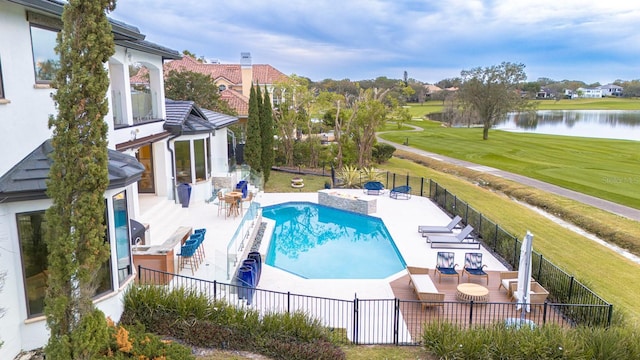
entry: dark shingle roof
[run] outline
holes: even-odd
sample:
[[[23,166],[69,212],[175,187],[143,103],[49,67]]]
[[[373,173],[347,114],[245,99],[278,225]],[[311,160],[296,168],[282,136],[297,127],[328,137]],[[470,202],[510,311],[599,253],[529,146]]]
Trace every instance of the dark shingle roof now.
[[[212,132],[216,129],[209,121],[207,117],[199,107],[197,107],[193,101],[177,101],[166,99],[165,101],[166,113],[166,119],[164,125],[164,129],[176,134],[185,134],[208,133]]]
[[[46,141],[28,155],[0,178],[0,202],[5,201],[11,202],[41,199],[46,199],[46,184],[52,162],[50,155],[53,150],[50,139]],[[108,156],[109,189],[120,188],[138,181],[145,168],[134,157],[109,149]]]
[[[206,109],[201,109],[204,114],[207,118],[210,123],[217,129],[223,128],[238,122],[239,121],[238,117],[233,116],[220,113]]]

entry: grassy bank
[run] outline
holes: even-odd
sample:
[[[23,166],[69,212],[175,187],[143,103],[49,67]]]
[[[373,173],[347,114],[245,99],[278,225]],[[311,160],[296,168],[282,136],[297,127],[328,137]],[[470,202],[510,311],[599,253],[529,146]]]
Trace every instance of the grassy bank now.
[[[640,284],[634,279],[640,275],[640,267],[619,254],[564,227],[526,206],[514,201],[503,193],[475,185],[463,177],[474,175],[460,173],[458,169],[451,167],[446,172],[438,171],[418,164],[411,160],[394,158],[383,166],[388,171],[433,179],[509,232],[520,237],[528,230],[534,234],[534,249],[567,272],[575,276],[597,293],[613,304],[617,312],[623,307],[634,321],[640,318],[640,306],[633,295],[640,290]],[[506,180],[494,177],[491,181],[504,183],[496,185],[503,190],[511,192],[519,192],[524,196],[533,200],[555,202],[559,206],[595,219],[601,218],[606,223],[612,222],[618,226],[632,228],[640,235],[640,224],[607,213],[570,200],[564,199]],[[615,276],[603,276],[603,274],[615,274]],[[634,290],[629,290],[630,285]]]
[[[425,131],[396,131],[380,135],[385,139],[402,144],[407,138],[412,147],[516,173],[621,204],[640,209],[640,194],[637,190],[640,185],[640,143],[636,141],[616,140],[535,134],[516,133],[494,130],[490,131],[488,140],[482,140],[482,128],[446,128],[435,122],[427,121],[416,121],[411,123],[421,127]]]

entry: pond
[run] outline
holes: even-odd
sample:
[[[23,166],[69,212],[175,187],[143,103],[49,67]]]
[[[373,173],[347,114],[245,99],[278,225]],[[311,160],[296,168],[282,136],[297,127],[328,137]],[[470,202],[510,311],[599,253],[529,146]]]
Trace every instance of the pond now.
[[[537,111],[535,120],[525,114],[512,113],[508,115],[507,119],[495,125],[493,129],[522,132],[557,135],[614,139],[640,140],[640,111],[622,110],[543,110]]]

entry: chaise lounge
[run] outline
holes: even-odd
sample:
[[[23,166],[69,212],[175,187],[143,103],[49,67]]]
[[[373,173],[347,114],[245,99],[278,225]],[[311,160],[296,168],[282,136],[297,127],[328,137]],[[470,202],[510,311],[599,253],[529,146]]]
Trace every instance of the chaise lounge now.
[[[431,243],[431,248],[444,247],[444,248],[457,247],[471,248],[476,249],[480,249],[480,242],[476,241],[474,237],[470,234],[473,232],[473,228],[471,225],[467,225],[461,232],[456,235],[438,235],[428,234],[425,236],[428,243]]]
[[[422,233],[422,237],[426,237],[428,233],[452,233],[455,228],[459,226],[459,224],[463,219],[457,214],[450,222],[450,223],[445,226],[418,226],[418,232]]]

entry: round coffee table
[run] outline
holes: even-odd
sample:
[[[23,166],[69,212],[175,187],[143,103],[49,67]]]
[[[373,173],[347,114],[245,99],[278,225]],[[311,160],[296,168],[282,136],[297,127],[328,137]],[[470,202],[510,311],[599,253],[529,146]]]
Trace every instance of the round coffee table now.
[[[462,283],[457,286],[456,296],[458,300],[468,302],[472,301],[477,302],[487,302],[489,298],[489,289],[481,285],[473,283]]]

